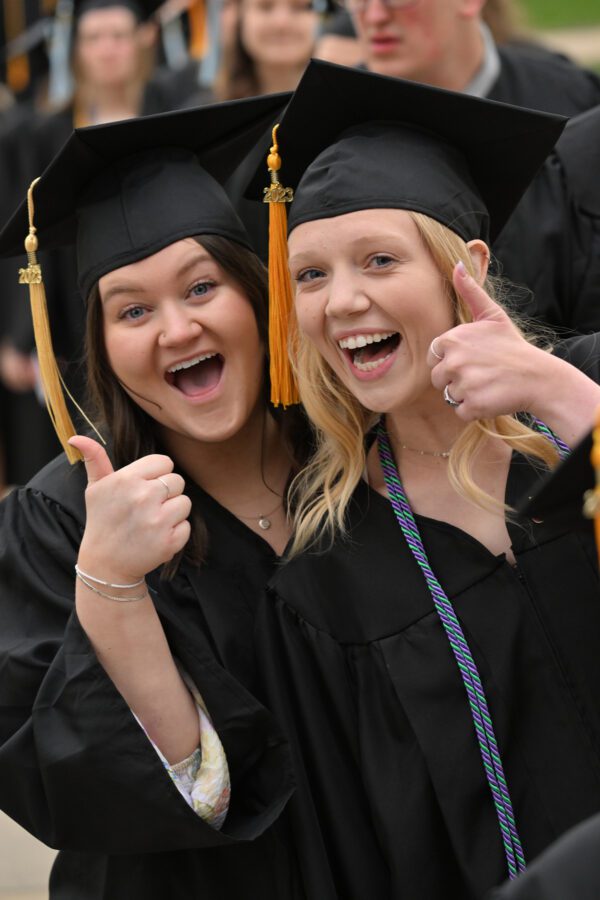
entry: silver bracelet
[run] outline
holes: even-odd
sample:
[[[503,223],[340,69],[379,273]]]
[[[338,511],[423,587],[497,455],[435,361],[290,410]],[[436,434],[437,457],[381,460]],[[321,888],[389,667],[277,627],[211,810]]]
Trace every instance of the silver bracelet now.
[[[123,584],[111,583],[97,578],[85,572],[75,563],[75,571],[78,576],[83,576],[96,584],[115,589],[129,589],[137,587],[144,583],[145,578],[141,578],[140,580],[130,584]]]
[[[130,597],[120,597],[108,594],[100,590],[88,581],[82,572],[76,569],[76,576],[89,590],[104,598],[115,602],[124,603],[135,602],[140,601],[149,596],[147,590],[141,595]]]

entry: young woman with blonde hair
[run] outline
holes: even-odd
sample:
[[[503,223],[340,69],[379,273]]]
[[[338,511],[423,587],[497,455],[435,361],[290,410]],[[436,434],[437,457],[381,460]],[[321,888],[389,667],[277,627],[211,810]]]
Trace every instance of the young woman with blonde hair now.
[[[574,342],[570,357],[593,376],[528,340],[502,307],[487,276],[489,245],[560,132],[560,119],[315,61],[307,72],[280,124],[281,184],[297,187],[289,221],[289,267],[296,291],[290,344],[302,401],[316,429],[316,452],[294,484],[295,535],[286,565],[274,576],[258,622],[257,635],[269,702],[294,742],[300,790],[290,805],[304,865],[311,859],[315,883],[331,885],[344,899],[366,897],[478,898],[508,875],[513,878],[555,837],[600,807],[600,694],[598,576],[593,540],[568,532],[561,523],[532,521],[516,514],[516,506],[589,428],[600,399],[600,355],[593,337]]]

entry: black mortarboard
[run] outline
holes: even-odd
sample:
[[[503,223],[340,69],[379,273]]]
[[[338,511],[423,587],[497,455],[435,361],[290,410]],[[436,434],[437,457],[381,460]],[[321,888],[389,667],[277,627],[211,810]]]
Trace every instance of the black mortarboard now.
[[[280,123],[278,138],[282,161],[282,183],[298,190],[289,215],[289,230],[300,223],[368,208],[405,208],[422,212],[448,226],[466,240],[495,238],[563,129],[566,119],[412,82],[378,75],[313,59],[306,70]]]
[[[34,191],[35,214],[34,221],[41,250],[72,243],[77,243],[79,285],[84,298],[98,278],[110,270],[140,259],[187,235],[211,233],[227,237],[245,246],[252,246],[221,185],[241,161],[288,99],[288,93],[183,110],[91,127],[76,129],[42,176]],[[0,233],[0,256],[20,255],[28,228],[28,212],[25,200]]]
[[[519,513],[530,518],[551,521],[574,531],[592,530],[592,520],[583,514],[584,500],[586,493],[594,488],[596,481],[594,469],[591,460],[593,444],[593,432],[590,432],[558,467],[544,478],[533,494],[522,501],[518,509]]]
[[[136,19],[140,22],[144,21],[152,16],[166,0],[74,0],[73,7],[73,14],[75,19],[79,18],[87,12],[92,10],[119,7],[123,7],[129,9],[135,15]]]
[[[454,230],[463,240],[495,238],[567,123],[564,117],[533,111],[313,59],[308,66],[280,122],[277,139],[281,154],[281,184],[296,192],[289,214],[288,232],[301,223],[366,209],[381,208],[407,209],[425,214]],[[287,361],[287,328],[291,291],[282,278],[277,277],[277,288],[270,293],[272,402],[293,402],[295,395]],[[279,176],[268,163],[277,190],[267,194],[272,210],[282,203]],[[282,272],[280,240],[272,242],[269,267]],[[249,188],[249,194],[257,197],[266,177],[259,173]]]
[[[75,130],[43,175],[24,201],[0,234],[0,256],[14,256],[21,252],[25,238],[29,267],[20,271],[20,281],[29,284],[38,357],[48,408],[60,440],[71,461],[77,456],[66,440],[74,433],[60,385],[61,380],[52,349],[42,279],[35,255],[38,246],[43,250],[77,242],[79,288],[85,298],[101,275],[142,259],[183,238],[204,234],[215,234],[252,248],[248,237],[221,184],[262,137],[267,127],[291,95],[278,94],[161,114]]]

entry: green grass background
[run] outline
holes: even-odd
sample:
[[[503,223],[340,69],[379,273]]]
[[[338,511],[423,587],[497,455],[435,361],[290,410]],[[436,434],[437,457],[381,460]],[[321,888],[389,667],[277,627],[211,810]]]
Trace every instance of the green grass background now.
[[[593,25],[600,25],[600,0],[522,0],[522,5],[526,13],[528,23],[533,27],[548,28],[560,28]]]

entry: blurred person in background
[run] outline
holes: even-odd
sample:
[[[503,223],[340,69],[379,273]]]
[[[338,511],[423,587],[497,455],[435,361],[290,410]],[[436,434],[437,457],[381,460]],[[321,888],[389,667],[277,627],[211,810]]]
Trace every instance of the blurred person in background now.
[[[560,55],[533,43],[522,28],[523,16],[514,0],[391,0],[346,0],[345,9],[350,13],[363,50],[362,65],[372,72],[416,81],[516,105],[571,116],[581,115],[600,104],[600,78]],[[596,125],[593,120],[569,133],[531,185],[493,249],[495,269],[524,289],[518,296],[519,313],[547,322],[554,329],[586,332],[600,329],[598,274],[594,272],[597,213],[589,204],[597,192],[591,175],[597,170],[587,167],[576,176],[580,160],[587,157]],[[582,277],[587,282],[582,293]]]
[[[310,0],[240,0],[237,9],[237,21],[233,43],[225,48],[215,87],[218,98],[224,100],[294,89],[312,54],[315,44],[319,18]]]

